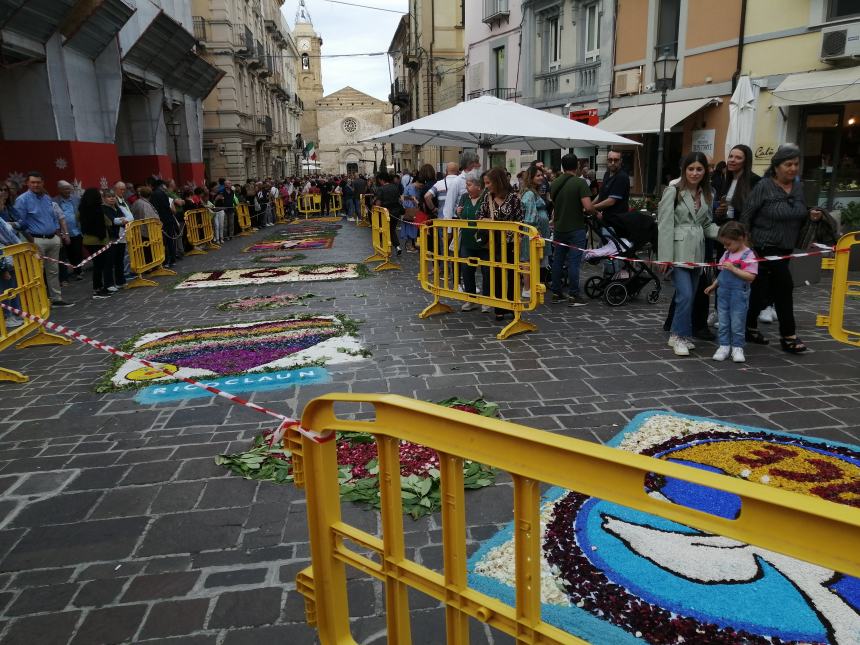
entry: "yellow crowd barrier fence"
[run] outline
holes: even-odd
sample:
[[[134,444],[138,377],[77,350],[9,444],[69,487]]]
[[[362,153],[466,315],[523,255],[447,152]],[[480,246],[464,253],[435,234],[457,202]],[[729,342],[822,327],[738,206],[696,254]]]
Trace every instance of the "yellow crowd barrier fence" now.
[[[158,285],[155,281],[143,277],[144,273],[156,277],[177,275],[174,271],[164,268],[165,254],[164,242],[162,234],[162,225],[159,219],[151,218],[128,223],[126,227],[126,241],[131,271],[138,276],[127,283],[127,288],[153,287]]]
[[[44,281],[42,263],[38,256],[38,249],[34,244],[24,243],[3,247],[0,251],[0,258],[11,259],[13,267],[12,275],[16,286],[3,290],[0,294],[0,302],[46,319],[50,316],[50,303]],[[69,344],[71,340],[62,336],[47,332],[38,323],[25,319],[21,326],[11,329],[7,327],[5,314],[0,311],[0,352],[15,344],[20,349],[41,345],[62,345]],[[27,382],[29,377],[15,370],[0,367],[0,381]]]
[[[213,215],[207,208],[199,208],[185,211],[184,218],[186,225],[186,229],[189,243],[195,248],[185,254],[189,256],[206,254],[208,250],[215,250],[221,248],[214,241]]]
[[[522,319],[523,312],[533,310],[544,301],[545,287],[540,280],[540,261],[543,254],[544,242],[534,227],[516,222],[473,220],[443,220],[435,219],[420,227],[420,267],[419,278],[422,288],[434,296],[433,302],[419,314],[420,318],[452,312],[452,307],[439,301],[444,298],[512,311],[514,319],[496,335],[500,341],[515,334],[537,330],[537,326]],[[482,293],[468,293],[459,289],[464,271],[482,275]],[[485,242],[478,251],[469,251],[469,257],[461,257],[461,244],[465,236],[469,241],[483,238]],[[524,284],[529,284],[531,293],[526,299],[521,296]],[[524,249],[528,250],[528,261],[522,260]]]
[[[381,261],[381,264],[375,267],[375,271],[397,270],[401,269],[399,265],[390,261],[393,249],[390,231],[390,215],[388,210],[379,206],[374,206],[371,211],[370,215],[372,227],[371,237],[374,250],[374,254],[365,259],[365,262]]]
[[[299,195],[297,201],[297,210],[300,216],[306,219],[320,215],[322,211],[321,200],[321,195],[319,194],[308,193],[308,194]]]
[[[374,195],[370,193],[366,194],[361,194],[359,201],[359,210],[357,224],[358,227],[371,227],[370,216]]]
[[[343,211],[343,197],[342,193],[331,193],[329,196],[329,215],[337,215]]]
[[[257,230],[253,228],[252,223],[249,204],[245,203],[236,204],[235,210],[240,231],[236,236],[246,236],[250,235],[252,231]]]
[[[346,564],[385,583],[387,643],[411,644],[408,590],[412,589],[445,604],[447,638],[440,636],[437,641],[455,645],[469,644],[469,621],[474,618],[514,637],[517,643],[565,644],[585,642],[543,621],[541,614],[541,483],[557,486],[780,553],[852,576],[860,576],[860,509],[793,492],[654,458],[394,395],[330,394],[312,400],[303,411],[301,427],[314,432],[370,432],[377,442],[382,529],[380,538],[345,522],[341,514],[336,441],[317,443],[293,428],[287,431],[285,447],[291,450],[296,484],[305,488],[312,564],[297,575],[297,589],[305,596],[307,621],[316,627],[322,645],[355,644],[350,630]],[[513,481],[513,519],[515,574],[515,603],[513,607],[468,586],[466,519],[463,460],[473,460],[509,473]],[[399,447],[402,440],[432,448],[439,455],[442,499],[443,570],[441,574],[407,558],[403,524]],[[654,474],[737,495],[742,505],[738,518],[729,519],[652,497],[646,491],[645,481]],[[372,408],[374,419],[366,422],[337,416],[335,406],[342,415],[346,406]]]
[[[274,200],[275,215],[276,223],[280,224],[284,224],[288,223],[288,220],[285,205],[283,198],[279,197]]]
[[[848,298],[860,299],[860,280],[849,280],[849,266],[852,253],[860,250],[860,232],[853,232],[845,235],[837,242],[835,257],[831,258],[822,258],[822,269],[833,270],[829,314],[817,316],[817,326],[827,327],[831,336],[836,340],[851,345],[860,347],[860,316],[858,312],[859,306],[854,308],[853,323],[859,326],[854,330],[846,329],[846,306]]]

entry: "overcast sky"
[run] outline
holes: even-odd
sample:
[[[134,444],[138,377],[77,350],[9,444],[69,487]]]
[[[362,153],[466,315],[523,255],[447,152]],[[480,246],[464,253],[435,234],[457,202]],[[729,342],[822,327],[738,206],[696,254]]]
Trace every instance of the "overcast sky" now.
[[[305,0],[316,32],[323,38],[322,79],[326,96],[348,85],[386,102],[390,91],[389,60],[388,56],[329,58],[324,56],[335,54],[355,54],[369,52],[387,52],[390,43],[402,14],[349,6],[324,0]],[[351,3],[383,8],[405,13],[408,8],[408,0],[342,0]],[[299,0],[287,0],[281,9],[293,29]]]

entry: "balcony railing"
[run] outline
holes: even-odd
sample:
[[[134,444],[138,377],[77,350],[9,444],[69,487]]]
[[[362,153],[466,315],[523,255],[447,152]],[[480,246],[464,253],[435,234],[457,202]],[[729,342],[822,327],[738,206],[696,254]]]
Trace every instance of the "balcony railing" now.
[[[504,100],[516,100],[520,95],[515,88],[493,88],[486,90],[482,89],[474,90],[467,95],[467,100],[471,100],[486,95],[492,96]]]
[[[247,50],[249,54],[253,54],[255,49],[254,45],[254,41],[253,34],[249,27],[245,25],[244,30],[244,48]]]
[[[596,95],[597,91],[600,60],[581,64],[535,75],[535,79],[539,84],[539,95],[544,98],[554,97],[560,95],[560,78],[573,76],[574,81],[572,88],[568,83],[564,84],[565,91],[562,93],[566,96],[583,96]]]
[[[198,16],[193,16],[192,20],[193,22],[193,32],[195,39],[201,42],[205,42],[209,40],[208,35],[208,23],[205,18]]]
[[[509,0],[484,0],[483,9],[483,16],[482,21],[486,23],[490,23],[494,21],[509,17]]]
[[[405,78],[397,78],[391,86],[391,92],[389,98],[389,102],[398,107],[405,107],[409,105],[410,101],[410,95],[408,83]]]

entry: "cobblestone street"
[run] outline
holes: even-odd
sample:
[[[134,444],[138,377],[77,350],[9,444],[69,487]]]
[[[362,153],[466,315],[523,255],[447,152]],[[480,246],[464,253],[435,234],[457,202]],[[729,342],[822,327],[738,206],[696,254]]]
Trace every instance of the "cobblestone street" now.
[[[0,640],[5,644],[155,642],[192,644],[315,643],[315,631],[304,623],[304,601],[295,588],[295,574],[310,563],[304,493],[293,486],[243,480],[214,463],[215,455],[246,450],[257,435],[278,425],[274,419],[213,396],[144,406],[134,401],[135,390],[99,393],[94,389],[113,363],[108,353],[78,343],[3,351],[0,364],[31,376],[29,384],[0,383]],[[712,362],[713,344],[704,343],[686,359],[675,358],[661,329],[672,289],[667,281],[659,304],[647,305],[642,297],[616,309],[595,300],[580,308],[546,304],[527,316],[540,330],[501,342],[494,338],[501,325],[478,311],[419,320],[418,313],[432,300],[417,282],[418,255],[403,253],[401,271],[380,272],[363,279],[174,291],[178,278],[159,278],[159,288],[126,290],[107,300],[90,300],[89,273],[65,294],[77,306],[53,312],[51,320],[116,346],[145,331],[277,319],[296,314],[344,314],[359,322],[358,337],[373,356],[367,360],[328,367],[333,383],[253,394],[251,400],[281,413],[298,417],[307,401],[325,392],[394,393],[432,402],[455,396],[497,402],[504,420],[594,442],[607,441],[640,411],[667,410],[851,443],[860,443],[860,351],[831,340],[814,318],[827,310],[829,275],[818,285],[796,290],[799,334],[812,350],[796,357],[779,350],[776,325],[760,326],[772,345],[748,347],[746,365]],[[466,493],[469,546],[472,550],[512,518],[510,479],[501,473],[495,486]],[[381,586],[353,570],[349,593],[354,638],[360,643],[386,643],[384,595]],[[176,267],[182,272],[264,266],[240,249],[278,231],[278,227],[227,243],[220,251],[185,259]],[[371,253],[369,230],[345,223],[330,249],[302,251],[305,264],[359,262]],[[436,514],[417,521],[405,518],[408,556],[439,572],[442,568],[441,528]],[[282,293],[316,294],[301,307],[244,313],[218,311],[215,305],[242,296]],[[411,595],[414,643],[444,643],[444,613],[432,599]],[[378,535],[378,513],[344,502],[344,520]],[[472,643],[514,642],[473,621]],[[583,280],[598,269],[588,266]]]

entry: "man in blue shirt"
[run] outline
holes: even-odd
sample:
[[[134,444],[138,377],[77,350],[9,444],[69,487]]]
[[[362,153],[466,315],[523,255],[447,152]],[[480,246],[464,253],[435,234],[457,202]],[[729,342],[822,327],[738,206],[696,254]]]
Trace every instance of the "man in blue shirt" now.
[[[57,183],[58,195],[53,199],[65,215],[66,229],[69,235],[69,243],[61,249],[60,255],[61,259],[75,265],[79,264],[83,258],[82,233],[79,226],[77,212],[80,198],[73,193],[73,185],[67,181],[62,180]],[[61,264],[59,268],[61,287],[74,275],[74,280],[83,280],[81,267],[73,270]]]
[[[73,304],[62,300],[62,293],[59,279],[58,262],[61,246],[69,244],[69,237],[64,216],[60,217],[55,209],[55,204],[45,191],[43,176],[39,172],[31,171],[27,177],[28,191],[18,196],[15,203],[15,208],[19,223],[25,236],[37,246],[41,255],[50,259],[44,262],[46,277],[46,287],[52,306],[67,307]]]

